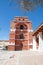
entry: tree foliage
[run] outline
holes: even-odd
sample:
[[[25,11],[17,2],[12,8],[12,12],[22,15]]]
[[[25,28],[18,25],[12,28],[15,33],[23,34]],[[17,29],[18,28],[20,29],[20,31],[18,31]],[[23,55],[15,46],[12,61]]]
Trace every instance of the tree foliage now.
[[[13,2],[17,2],[18,4],[16,5],[20,5],[20,7],[27,11],[29,11],[33,10],[39,6],[43,6],[43,0],[10,0]]]

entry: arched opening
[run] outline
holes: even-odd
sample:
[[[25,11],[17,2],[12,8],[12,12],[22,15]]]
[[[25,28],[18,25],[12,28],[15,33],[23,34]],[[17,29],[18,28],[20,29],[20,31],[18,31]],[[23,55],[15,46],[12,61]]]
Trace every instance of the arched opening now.
[[[25,24],[21,22],[20,22],[16,24],[15,27],[17,29],[21,29],[19,30],[26,29],[27,31],[28,27],[27,24]]]
[[[23,46],[23,44],[21,42],[19,45],[18,43],[15,47],[15,50],[18,51],[18,50],[22,50]]]
[[[24,26],[22,25],[20,25],[20,29],[24,29]]]
[[[20,39],[24,39],[24,35],[22,34],[20,34]]]

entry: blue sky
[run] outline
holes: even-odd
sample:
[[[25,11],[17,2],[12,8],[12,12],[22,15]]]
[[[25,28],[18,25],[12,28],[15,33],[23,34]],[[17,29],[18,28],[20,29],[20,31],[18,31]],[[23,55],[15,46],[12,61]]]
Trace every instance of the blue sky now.
[[[0,40],[8,40],[9,38],[10,28],[10,24],[11,20],[13,20],[15,16],[28,16],[29,20],[33,21],[32,22],[33,27],[34,31],[38,26],[39,25],[41,25],[39,24],[43,22],[43,8],[39,7],[37,7],[37,9],[31,12],[25,13],[24,15],[23,11],[20,10],[18,6],[18,8],[15,8],[16,4],[9,4],[8,0],[0,0]]]

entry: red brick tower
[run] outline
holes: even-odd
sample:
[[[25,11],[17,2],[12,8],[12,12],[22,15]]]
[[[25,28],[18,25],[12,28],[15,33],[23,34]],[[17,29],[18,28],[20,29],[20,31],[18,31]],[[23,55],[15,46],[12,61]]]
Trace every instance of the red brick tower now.
[[[10,33],[10,37],[9,41],[8,50],[25,50],[32,49],[32,32],[33,34],[32,28],[32,24],[28,19],[27,17],[15,17],[15,21],[14,19],[11,23]]]

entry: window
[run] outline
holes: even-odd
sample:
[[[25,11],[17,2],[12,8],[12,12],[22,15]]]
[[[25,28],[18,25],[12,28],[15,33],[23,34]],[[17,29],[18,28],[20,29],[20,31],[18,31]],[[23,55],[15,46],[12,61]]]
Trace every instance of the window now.
[[[20,39],[24,39],[24,35],[22,34],[20,34]]]
[[[20,25],[20,29],[23,29],[25,27],[22,25]]]

